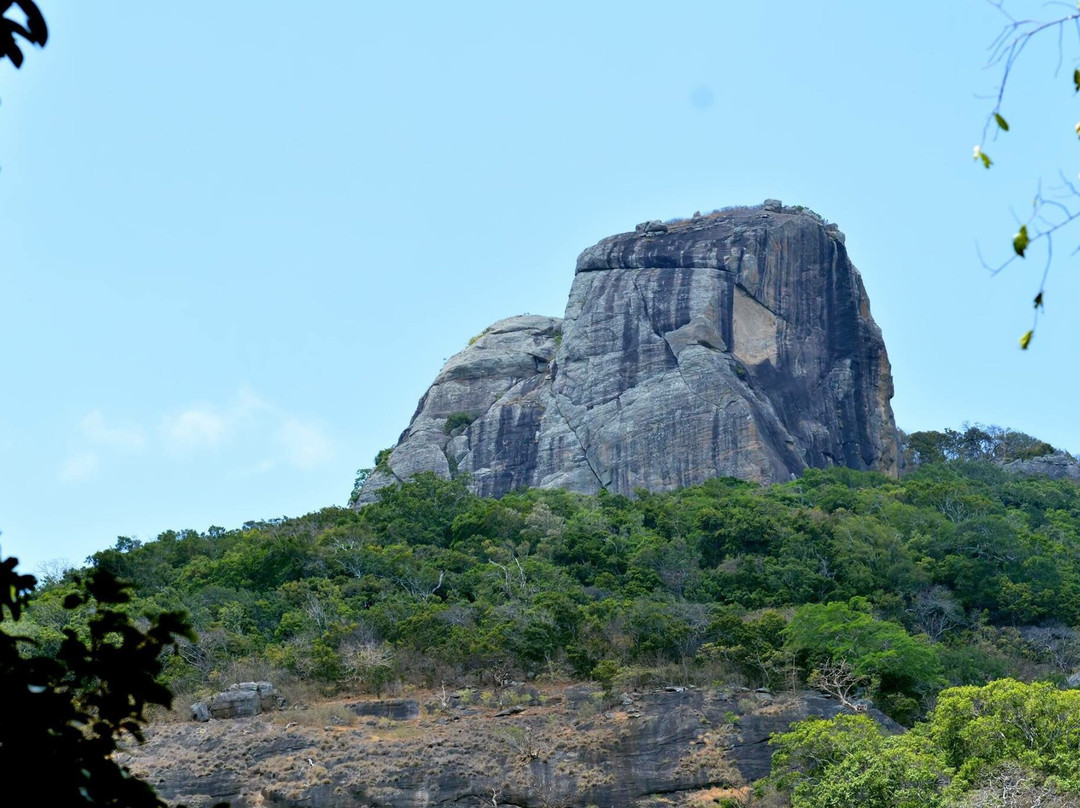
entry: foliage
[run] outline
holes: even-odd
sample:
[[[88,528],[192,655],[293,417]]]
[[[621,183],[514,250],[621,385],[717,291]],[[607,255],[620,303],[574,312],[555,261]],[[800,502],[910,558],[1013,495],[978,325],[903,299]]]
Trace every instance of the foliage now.
[[[910,719],[920,703],[940,682],[940,663],[934,649],[924,636],[910,636],[902,626],[887,620],[879,620],[869,613],[869,602],[862,598],[854,598],[850,603],[808,604],[800,607],[786,629],[787,648],[816,668],[820,663],[843,662],[850,666],[852,673],[873,683],[870,688],[872,696],[880,700],[900,719]]]
[[[490,331],[491,327],[489,326],[482,331],[471,337],[468,341],[468,346],[471,346],[476,343],[479,339],[485,335]]]
[[[915,432],[905,436],[903,451],[906,464],[910,467],[917,467],[925,463],[943,463],[949,461],[962,460],[971,462],[996,461],[1005,462],[1049,455],[1057,451],[1052,445],[1024,433],[998,427],[977,425],[966,425],[963,431],[952,430]]]
[[[1024,684],[1009,678],[980,687],[965,687],[943,690],[931,716],[908,733],[891,737],[865,715],[841,715],[831,720],[811,719],[795,724],[789,732],[773,736],[774,754],[771,781],[775,788],[790,792],[793,808],[820,808],[855,805],[882,808],[959,805],[1019,805],[1024,794],[1042,797],[1046,805],[1074,804],[1080,792],[1080,691],[1060,691],[1048,683]],[[983,800],[991,789],[998,795],[1013,795],[1010,803]],[[1056,798],[1071,794],[1068,803]]]
[[[1046,682],[1025,684],[1012,679],[1002,679],[981,687],[964,687],[945,690],[939,697],[930,726],[931,736],[944,753],[950,765],[956,769],[958,783],[965,785],[974,785],[982,774],[1005,762],[1016,762],[1029,770],[1053,776],[1068,789],[1080,792],[1080,691],[1061,691]]]
[[[9,774],[3,785],[4,804],[23,805],[163,807],[149,784],[135,777],[112,757],[126,735],[140,742],[147,705],[171,705],[172,693],[157,680],[162,672],[162,653],[183,637],[195,639],[190,627],[177,612],[159,613],[143,630],[121,608],[130,601],[127,591],[108,570],[100,569],[72,581],[62,602],[65,610],[88,616],[83,634],[68,626],[61,631],[63,639],[54,655],[36,654],[35,643],[0,627],[0,695],[4,704],[4,719],[0,724],[0,769]],[[16,559],[10,558],[0,564],[0,622],[6,610],[12,624],[21,622],[35,578],[15,572]],[[22,776],[33,771],[42,776]]]
[[[0,5],[0,60],[7,57],[16,68],[21,68],[24,57],[16,36],[40,47],[45,45],[48,37],[48,30],[43,16],[33,0],[1,0]],[[7,13],[14,5],[23,12],[26,22],[25,26],[7,17]]]
[[[1065,35],[1075,36],[1074,48],[1080,46],[1080,13],[1074,8],[1069,13],[1049,19],[1015,18],[1008,11],[1004,0],[989,0],[1005,19],[1004,27],[992,44],[988,67],[998,70],[999,80],[994,97],[994,103],[986,118],[980,143],[974,147],[973,158],[987,170],[995,163],[986,152],[988,141],[1014,129],[1004,115],[1009,84],[1021,56],[1033,41],[1057,44],[1059,69],[1064,60]],[[1046,281],[1053,258],[1054,237],[1059,231],[1072,225],[1080,216],[1080,189],[1060,171],[1060,185],[1046,195],[1039,181],[1029,215],[1012,237],[1010,256],[999,264],[986,266],[996,274],[1017,259],[1025,259],[1034,245],[1045,247],[1045,263],[1033,302],[1033,326],[1021,336],[1019,342],[1021,349],[1027,350],[1033,337],[1044,302]],[[1080,93],[1080,68],[1076,68],[1062,81],[1076,93]],[[1062,134],[1080,135],[1080,124],[1076,124],[1071,116],[1062,119]],[[1063,3],[1050,3],[1046,6],[1070,7]],[[1075,55],[1074,63],[1080,61]]]
[[[445,434],[450,434],[456,430],[461,428],[468,427],[476,418],[475,414],[465,411],[457,411],[450,414],[446,419],[443,430]]]
[[[790,732],[774,736],[771,741],[777,748],[772,764],[773,782],[778,788],[791,791],[792,808],[839,808],[844,805],[864,808],[933,808],[942,804],[941,788],[949,773],[944,756],[926,737],[916,732],[895,736],[886,735],[874,720],[863,715],[841,715],[831,720],[811,719],[795,724]]]
[[[854,705],[868,699],[907,724],[926,712],[942,685],[980,685],[1001,676],[1062,678],[1073,670],[1072,632],[1080,623],[1080,489],[1069,482],[1014,476],[987,462],[1039,443],[991,426],[949,432],[946,462],[923,462],[901,480],[845,469],[809,470],[798,480],[768,488],[728,478],[673,492],[586,496],[559,490],[518,491],[497,500],[475,497],[464,479],[445,480],[428,473],[380,491],[380,500],[359,510],[332,507],[298,518],[251,522],[236,530],[170,531],[142,544],[125,538],[90,558],[90,565],[133,583],[133,612],[187,609],[199,635],[167,669],[172,682],[190,688],[217,686],[236,665],[269,666],[328,688],[393,689],[398,682],[429,686],[491,679],[497,669],[515,678],[538,675],[591,677],[612,688],[625,681],[708,684],[723,681],[754,687],[801,687],[846,663],[856,680],[845,692]],[[80,617],[61,608],[71,582],[61,577],[40,592],[22,630],[54,654],[67,627],[84,630]]]

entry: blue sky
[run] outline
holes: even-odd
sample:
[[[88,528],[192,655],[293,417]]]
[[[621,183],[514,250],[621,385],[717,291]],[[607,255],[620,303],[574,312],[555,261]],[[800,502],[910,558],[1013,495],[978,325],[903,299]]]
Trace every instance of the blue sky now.
[[[1029,352],[1018,351],[1042,265],[1037,255],[991,279],[975,253],[1001,260],[1041,176],[1049,184],[1080,169],[1079,102],[1071,88],[1072,46],[1056,79],[1053,41],[1032,45],[1003,107],[1013,130],[985,147],[997,163],[988,173],[971,161],[998,75],[984,64],[1002,18],[982,0],[641,3],[318,3],[232,2],[208,6],[38,0],[51,29],[47,48],[30,51],[22,71],[0,65],[0,546],[30,571],[52,558],[77,562],[124,534],[148,540],[164,529],[225,527],[346,502],[355,470],[395,440],[442,363],[493,320],[524,312],[561,316],[578,251],[650,217],[664,219],[772,197],[812,208],[844,229],[893,362],[897,423],[908,431],[982,422],[1017,428],[1080,452],[1075,352],[1080,340],[1080,281],[1071,252],[1080,232],[1063,235],[1047,289],[1046,312]],[[1053,14],[1039,3],[1014,2],[1016,13]]]

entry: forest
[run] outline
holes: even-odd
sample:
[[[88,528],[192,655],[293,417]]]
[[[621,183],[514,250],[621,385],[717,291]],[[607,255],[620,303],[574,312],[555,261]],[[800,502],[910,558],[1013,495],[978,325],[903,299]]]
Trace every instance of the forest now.
[[[727,683],[778,690],[814,687],[840,698],[851,713],[831,721],[808,721],[777,737],[770,799],[798,806],[996,804],[972,801],[1007,780],[1032,799],[1065,806],[1080,788],[1080,691],[1063,689],[1080,664],[1080,489],[1073,482],[1011,473],[1002,462],[1044,454],[1053,448],[1028,436],[994,427],[905,435],[907,473],[899,479],[841,468],[808,471],[798,480],[766,487],[725,477],[674,492],[586,496],[559,490],[524,490],[493,501],[469,494],[466,481],[421,474],[360,511],[334,506],[300,517],[245,523],[242,528],[168,531],[145,543],[124,537],[86,562],[130,584],[131,600],[123,607],[132,618],[185,611],[194,630],[165,661],[163,680],[183,701],[251,676],[306,683],[327,695],[529,680],[593,680],[611,694],[630,687]],[[79,572],[65,570],[43,580],[18,628],[45,656],[59,652],[67,632],[86,633],[89,611],[64,607],[80,591]],[[892,736],[862,713],[871,704],[911,731]]]

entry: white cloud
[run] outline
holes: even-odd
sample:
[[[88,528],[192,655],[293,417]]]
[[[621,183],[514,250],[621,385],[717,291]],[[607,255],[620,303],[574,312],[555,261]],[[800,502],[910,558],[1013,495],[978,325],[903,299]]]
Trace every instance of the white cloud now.
[[[268,458],[257,462],[239,467],[235,472],[235,477],[242,478],[266,474],[276,469],[279,465],[278,461]]]
[[[94,410],[86,415],[81,422],[81,428],[84,435],[90,442],[100,446],[135,451],[142,449],[145,444],[145,437],[142,428],[137,425],[128,424],[110,425],[100,411]]]
[[[277,439],[290,462],[302,470],[309,470],[317,467],[332,459],[334,452],[332,443],[319,426],[288,417],[279,425],[277,432]]]
[[[231,409],[232,414],[239,419],[247,418],[258,412],[266,410],[272,410],[273,408],[247,385],[243,385],[238,391]]]
[[[82,482],[90,479],[96,475],[99,467],[99,458],[94,452],[82,452],[68,457],[61,465],[59,475],[61,480],[65,482]]]
[[[166,416],[162,422],[162,431],[167,442],[175,449],[187,450],[206,447],[213,448],[217,446],[230,430],[229,420],[226,416],[212,408],[204,407],[193,407],[174,415]]]
[[[309,471],[324,465],[335,456],[334,444],[320,424],[297,416],[265,400],[249,387],[242,386],[230,397],[222,401],[202,401],[177,408],[159,417],[156,430],[147,430],[143,425],[113,420],[96,409],[82,418],[79,425],[80,438],[60,468],[61,479],[71,482],[85,480],[108,468],[118,455],[146,451],[146,458],[159,462],[166,458],[177,461],[211,451],[217,452],[215,462],[241,476],[283,471],[287,468]]]
[[[242,432],[249,432],[260,428],[267,429],[265,424],[260,423],[260,416],[275,416],[277,410],[246,385],[240,388],[230,403],[221,407],[207,404],[194,405],[176,414],[166,415],[162,420],[162,433],[168,446],[174,450],[188,451],[198,449],[215,448],[224,441]]]

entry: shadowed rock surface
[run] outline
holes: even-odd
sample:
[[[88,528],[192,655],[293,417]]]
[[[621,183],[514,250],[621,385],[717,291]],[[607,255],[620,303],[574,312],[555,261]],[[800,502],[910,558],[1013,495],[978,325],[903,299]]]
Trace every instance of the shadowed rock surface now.
[[[445,477],[468,472],[476,493],[496,497],[521,486],[558,487],[589,494],[604,489],[628,496],[640,488],[661,492],[724,475],[762,482],[784,481],[808,467],[839,465],[896,475],[899,462],[897,435],[890,404],[893,390],[889,361],[858,272],[848,259],[842,233],[813,213],[769,200],[766,207],[738,208],[665,226],[651,221],[632,232],[606,238],[580,255],[564,319],[524,316],[499,321],[448,362],[421,400],[411,423],[384,465],[370,475],[355,504],[374,502],[378,489],[427,470]]]
[[[422,808],[490,804],[494,794],[500,806],[534,807],[549,805],[616,807],[642,805],[661,795],[680,805],[695,792],[716,787],[738,789],[767,774],[770,766],[769,734],[786,730],[792,722],[811,716],[832,717],[843,710],[838,702],[813,692],[774,694],[744,690],[687,689],[646,691],[604,699],[594,686],[578,685],[559,692],[513,694],[531,705],[510,716],[498,717],[499,706],[428,705],[428,709],[406,722],[374,717],[388,711],[375,702],[360,711],[355,703],[321,707],[312,718],[329,725],[314,727],[301,710],[205,724],[156,724],[147,733],[148,741],[122,760],[156,787],[162,798],[200,808],[225,797],[237,808],[261,806],[325,808]],[[900,728],[872,709],[869,713],[893,731]],[[356,712],[371,712],[372,717],[357,719]]]

